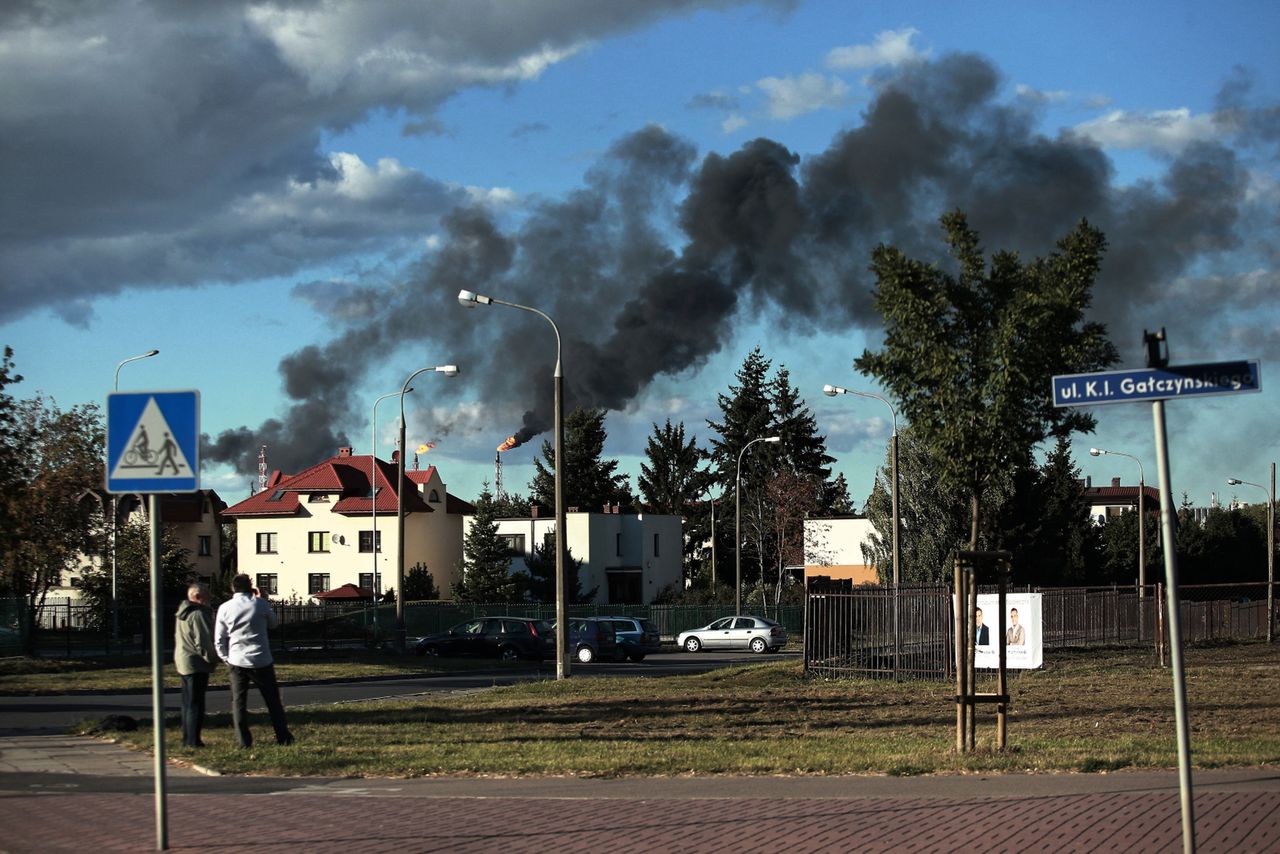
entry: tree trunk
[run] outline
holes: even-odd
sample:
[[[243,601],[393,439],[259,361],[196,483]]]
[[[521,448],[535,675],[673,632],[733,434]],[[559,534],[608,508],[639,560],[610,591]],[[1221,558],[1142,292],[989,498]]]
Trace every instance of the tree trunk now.
[[[971,525],[969,547],[970,552],[978,550],[980,493],[975,490],[971,495]]]

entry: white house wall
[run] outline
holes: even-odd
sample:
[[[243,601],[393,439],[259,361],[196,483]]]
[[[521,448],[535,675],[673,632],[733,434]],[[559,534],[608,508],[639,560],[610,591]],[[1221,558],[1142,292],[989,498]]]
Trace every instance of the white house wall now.
[[[596,589],[595,603],[609,603],[609,570],[625,567],[640,569],[642,602],[650,604],[665,587],[681,585],[683,580],[681,547],[682,525],[680,517],[650,514],[615,514],[571,513],[566,515],[566,543],[573,557],[581,562],[580,583],[584,590]],[[496,520],[499,535],[522,534],[525,538],[525,551],[530,554],[554,528],[554,518],[536,518]],[[521,558],[514,558],[510,568],[512,572],[527,571],[527,563]],[[463,530],[469,532],[473,517],[466,517]],[[655,534],[658,538],[658,554],[653,550]],[[621,555],[618,547],[621,534]]]

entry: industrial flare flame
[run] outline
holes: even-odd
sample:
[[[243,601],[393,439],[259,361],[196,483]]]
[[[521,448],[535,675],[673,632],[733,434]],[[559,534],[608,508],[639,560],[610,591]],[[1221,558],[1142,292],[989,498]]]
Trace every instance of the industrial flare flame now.
[[[521,444],[516,435],[511,435],[496,448],[497,452],[504,452],[519,446]]]

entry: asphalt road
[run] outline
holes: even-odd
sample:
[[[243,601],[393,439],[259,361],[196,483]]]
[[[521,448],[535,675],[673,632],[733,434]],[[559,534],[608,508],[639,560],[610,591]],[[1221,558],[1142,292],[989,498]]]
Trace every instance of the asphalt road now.
[[[544,662],[527,668],[476,670],[459,673],[420,675],[356,680],[337,683],[296,684],[281,686],[286,707],[333,704],[436,694],[466,693],[509,684],[555,677],[555,662]],[[121,694],[73,694],[30,697],[0,697],[0,736],[61,733],[80,721],[115,714],[151,718],[151,693]],[[762,657],[744,653],[697,653],[673,652],[648,657],[642,662],[575,664],[570,671],[575,679],[607,675],[668,675],[700,672],[736,664],[776,659],[776,655]],[[229,695],[225,684],[210,686],[208,704],[211,712],[229,710]],[[180,715],[180,692],[172,688],[165,695],[166,715]],[[258,695],[254,691],[250,696],[251,705]]]

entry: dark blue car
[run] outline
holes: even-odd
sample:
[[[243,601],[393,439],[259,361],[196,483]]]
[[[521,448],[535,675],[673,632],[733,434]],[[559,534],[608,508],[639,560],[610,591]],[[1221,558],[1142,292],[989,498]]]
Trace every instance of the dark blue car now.
[[[647,655],[662,651],[661,638],[658,626],[644,618],[610,616],[597,618],[608,622],[613,626],[617,640],[627,658],[636,662],[642,661]]]

